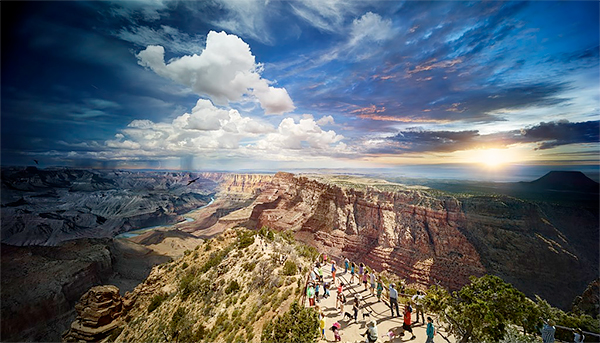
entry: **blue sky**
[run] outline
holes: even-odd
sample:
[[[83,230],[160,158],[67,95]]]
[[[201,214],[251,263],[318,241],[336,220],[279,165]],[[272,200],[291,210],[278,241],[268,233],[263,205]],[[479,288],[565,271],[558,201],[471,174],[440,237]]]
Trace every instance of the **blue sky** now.
[[[280,1],[213,0],[200,2],[151,0],[147,1],[4,2],[2,14],[2,165],[31,165],[36,158],[42,167],[57,165],[120,168],[208,169],[381,168],[419,164],[471,164],[497,168],[514,164],[599,165],[599,31],[599,2],[508,2],[340,1],[336,0]]]

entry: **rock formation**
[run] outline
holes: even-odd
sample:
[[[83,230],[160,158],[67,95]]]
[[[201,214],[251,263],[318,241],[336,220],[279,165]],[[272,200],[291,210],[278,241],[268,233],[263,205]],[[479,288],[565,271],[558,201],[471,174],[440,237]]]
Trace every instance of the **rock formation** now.
[[[78,342],[82,341],[91,342],[96,342],[105,338],[122,323],[121,316],[124,309],[122,300],[117,287],[110,285],[93,287],[83,295],[75,307],[77,314],[76,320],[71,324],[71,328],[63,336],[63,341],[68,342]]]
[[[258,228],[265,226],[279,230],[293,230],[298,239],[307,242],[336,257],[346,256],[358,262],[364,262],[378,270],[389,270],[411,282],[427,285],[439,283],[451,289],[456,289],[467,283],[470,275],[478,276],[487,273],[500,276],[530,296],[537,293],[559,307],[567,308],[575,296],[581,293],[589,281],[597,276],[598,254],[598,215],[584,209],[566,208],[556,205],[531,203],[508,197],[455,197],[422,190],[384,184],[375,185],[355,180],[341,182],[297,176],[287,173],[278,173],[256,200],[251,218]]]

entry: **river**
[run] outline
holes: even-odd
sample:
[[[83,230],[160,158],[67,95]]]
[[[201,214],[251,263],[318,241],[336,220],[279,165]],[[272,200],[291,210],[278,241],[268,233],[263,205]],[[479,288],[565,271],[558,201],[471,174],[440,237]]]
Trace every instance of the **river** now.
[[[160,225],[142,228],[129,231],[115,236],[115,238],[119,239],[123,239],[135,237],[144,233],[158,229],[170,229],[174,226],[183,222],[191,222],[195,220],[190,217],[184,217],[184,221],[181,221],[174,224],[166,225]],[[205,205],[188,212],[189,213],[205,208],[211,205],[215,201],[214,197],[212,197],[209,203]]]

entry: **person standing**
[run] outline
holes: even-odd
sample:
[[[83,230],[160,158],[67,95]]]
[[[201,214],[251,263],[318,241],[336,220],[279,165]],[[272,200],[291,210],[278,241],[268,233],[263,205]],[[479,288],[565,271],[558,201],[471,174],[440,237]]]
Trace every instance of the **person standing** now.
[[[423,301],[425,297],[421,291],[417,291],[417,293],[412,297],[412,301],[415,303],[416,313],[416,321],[414,322],[418,323],[419,321],[419,313],[421,313],[421,317],[424,324],[425,322],[423,305]]]
[[[364,273],[364,263],[361,262],[359,266],[358,274],[359,284],[361,280]]]
[[[433,339],[435,334],[435,330],[433,325],[433,321],[431,317],[427,317],[427,325],[426,332],[427,338],[425,343],[433,343]]]
[[[378,302],[381,301],[381,297],[383,289],[383,285],[380,277],[378,277],[377,280],[377,287],[376,285],[377,292],[377,296]]]
[[[342,291],[338,290],[336,301],[336,307],[337,309],[339,305],[339,308],[340,314],[344,315],[344,305],[346,301],[346,297],[344,295]]]
[[[336,267],[336,263],[337,262],[333,261],[332,260],[331,271],[333,282],[335,285],[336,273],[337,269]]]
[[[555,341],[555,336],[554,338],[555,332],[556,330],[554,326],[554,322],[551,320],[544,320],[544,325],[542,329],[541,330],[542,339],[543,343],[554,343]]]
[[[376,285],[376,276],[374,270],[370,275],[370,293],[372,297],[374,294],[375,289]]]
[[[404,314],[403,312],[404,317],[403,324],[403,329],[406,331],[410,332],[412,336],[411,340],[417,338],[414,334],[411,326],[412,322],[411,317],[411,312],[409,306],[409,304],[406,304],[404,308]]]
[[[362,281],[364,285],[364,291],[367,291],[367,287],[369,275],[369,271],[367,270],[365,270],[363,275],[362,277]]]
[[[347,273],[349,269],[350,263],[348,259],[349,258],[345,258],[344,262],[345,268],[345,274]]]
[[[311,283],[310,282],[307,288],[307,297],[309,301],[309,306],[311,307],[315,305],[314,290],[313,284]]]
[[[389,303],[391,311],[391,316],[394,317],[394,306],[396,310],[396,315],[399,317],[398,295],[398,293],[396,289],[395,290],[395,286],[392,282],[389,287],[389,297],[390,303]]]
[[[354,279],[356,266],[354,262],[352,262],[351,267],[351,277],[350,284],[353,284],[353,281]]]

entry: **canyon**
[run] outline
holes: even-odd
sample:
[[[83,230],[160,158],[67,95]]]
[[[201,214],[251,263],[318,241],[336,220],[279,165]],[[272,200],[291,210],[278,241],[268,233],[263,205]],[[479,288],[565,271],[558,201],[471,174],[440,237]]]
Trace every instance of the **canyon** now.
[[[345,256],[356,262],[363,262],[378,271],[387,270],[404,279],[408,284],[421,289],[435,283],[454,290],[469,282],[470,275],[496,274],[531,297],[537,294],[555,306],[568,310],[574,298],[582,294],[588,284],[598,277],[598,207],[584,207],[546,201],[532,201],[501,194],[476,194],[444,192],[427,187],[403,184],[370,178],[339,175],[250,174],[131,171],[17,168],[2,168],[2,317],[2,337],[8,340],[57,340],[75,317],[74,302],[91,287],[103,284],[117,285],[123,295],[148,278],[155,265],[180,258],[208,239],[236,227],[259,229],[263,227],[290,233],[298,240],[340,259]],[[154,225],[169,225],[128,239],[113,239],[119,233]]]
[[[411,283],[421,285],[439,284],[455,290],[467,283],[470,275],[479,276],[486,274],[497,275],[532,297],[536,294],[558,307],[568,309],[575,296],[580,295],[591,281],[598,277],[598,209],[574,207],[542,202],[531,202],[503,195],[476,196],[464,195],[459,196],[417,187],[409,187],[388,182],[348,177],[297,176],[287,173],[277,173],[269,186],[263,190],[254,203],[251,219],[255,229],[264,226],[278,230],[291,230],[298,240],[311,244],[337,258],[347,257],[356,262],[364,262],[378,271],[390,270]]]

